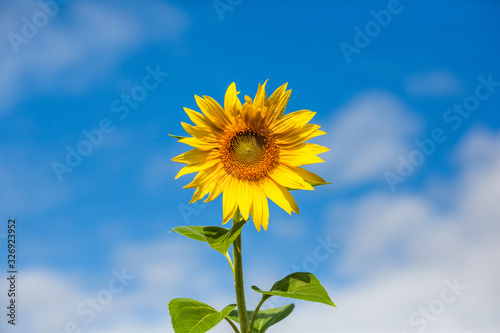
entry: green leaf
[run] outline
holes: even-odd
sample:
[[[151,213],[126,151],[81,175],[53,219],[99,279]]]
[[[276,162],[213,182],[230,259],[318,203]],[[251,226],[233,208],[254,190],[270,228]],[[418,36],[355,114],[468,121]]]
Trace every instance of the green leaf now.
[[[242,228],[246,222],[244,221],[240,221],[234,225],[231,229],[215,226],[186,226],[176,227],[171,230],[185,236],[200,241],[205,241],[214,249],[224,255],[227,253],[229,248],[236,238],[241,232]]]
[[[256,286],[252,286],[252,289],[265,295],[274,296],[279,296],[322,303],[336,307],[330,298],[328,294],[317,278],[311,273],[297,272],[291,274],[274,284],[270,291],[263,291]]]
[[[264,333],[271,326],[277,323],[285,318],[292,312],[294,308],[294,304],[289,304],[284,307],[264,310],[260,310],[257,315],[253,325],[254,329],[253,333]],[[239,323],[238,310],[233,310],[228,317],[233,320]],[[254,311],[247,311],[248,318],[252,318]]]
[[[234,241],[241,232],[242,227],[246,224],[244,221],[235,224],[231,229],[227,229],[222,227],[210,226],[203,228],[204,233],[208,243],[211,247],[223,254],[227,253],[229,248]]]
[[[203,333],[208,331],[214,327],[230,313],[236,306],[235,304],[228,305],[220,312],[219,312],[210,306],[202,302],[196,300],[184,298],[177,298],[170,301],[169,308],[172,324],[175,333]]]
[[[186,136],[180,136],[168,134],[169,136],[179,140],[185,138],[189,138]]]
[[[181,227],[176,227],[171,230],[170,232],[175,232],[189,238],[197,240],[206,242],[207,241],[204,235],[203,230],[204,226],[179,226]]]

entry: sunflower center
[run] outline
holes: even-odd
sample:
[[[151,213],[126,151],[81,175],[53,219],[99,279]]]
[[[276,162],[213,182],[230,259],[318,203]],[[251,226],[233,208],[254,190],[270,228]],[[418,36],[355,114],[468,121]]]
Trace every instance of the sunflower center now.
[[[247,166],[249,167],[254,166],[260,163],[264,160],[265,156],[265,139],[260,135],[256,135],[252,133],[242,133],[237,135],[232,138],[231,143],[230,152],[235,162],[241,165]]]
[[[220,151],[223,164],[226,171],[236,177],[241,179],[252,180],[257,180],[268,174],[276,165],[278,161],[279,150],[272,135],[262,129],[255,129],[247,127],[240,127],[228,133],[222,143]]]

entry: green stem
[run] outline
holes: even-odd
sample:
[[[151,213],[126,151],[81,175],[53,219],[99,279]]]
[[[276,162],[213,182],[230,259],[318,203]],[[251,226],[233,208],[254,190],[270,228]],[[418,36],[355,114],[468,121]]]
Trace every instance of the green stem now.
[[[242,333],[246,333],[248,325],[247,312],[245,302],[244,290],[243,277],[242,260],[241,249],[241,233],[235,240],[233,244],[233,252],[235,275],[234,274],[235,282],[235,287],[240,327]],[[239,222],[242,218],[241,214],[238,209],[233,217],[233,225]]]
[[[224,318],[224,319],[229,322],[229,323],[233,329],[236,333],[240,333],[240,332],[236,326],[233,322],[232,320],[231,320],[227,317]]]
[[[227,252],[225,255],[225,256],[229,263],[233,274],[233,279],[235,276],[235,269],[232,261],[231,258]]]
[[[263,295],[263,296],[260,302],[256,308],[251,319],[249,326],[248,333],[252,333],[253,332],[253,328],[254,322],[261,307],[268,298],[270,298],[270,296]]]

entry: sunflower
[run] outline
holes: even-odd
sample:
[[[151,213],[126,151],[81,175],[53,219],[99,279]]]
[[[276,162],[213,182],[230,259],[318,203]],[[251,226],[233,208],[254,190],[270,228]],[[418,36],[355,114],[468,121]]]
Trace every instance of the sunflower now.
[[[202,113],[187,108],[183,108],[194,125],[181,123],[186,132],[193,137],[184,137],[177,140],[195,148],[172,159],[173,161],[188,164],[180,170],[175,179],[185,174],[198,173],[185,188],[196,188],[190,204],[208,196],[204,202],[212,201],[223,192],[223,224],[229,221],[238,209],[246,221],[250,216],[259,232],[261,226],[267,231],[269,217],[268,198],[291,215],[292,211],[299,214],[299,209],[289,190],[314,190],[313,186],[327,184],[324,179],[299,166],[323,162],[317,155],[330,150],[320,145],[304,142],[310,139],[327,133],[320,130],[320,125],[308,124],[316,113],[308,110],[302,110],[283,115],[291,93],[286,84],[280,87],[268,98],[265,91],[266,81],[263,85],[259,84],[257,92],[253,101],[249,96],[245,96],[245,103],[241,105],[234,81],[228,88],[225,96],[223,109],[213,98],[206,96],[200,97],[195,95],[195,100]]]

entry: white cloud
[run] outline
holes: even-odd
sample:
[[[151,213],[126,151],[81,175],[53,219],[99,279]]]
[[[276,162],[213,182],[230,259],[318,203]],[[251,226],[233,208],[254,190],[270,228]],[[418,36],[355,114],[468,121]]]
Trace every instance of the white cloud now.
[[[457,206],[461,207],[460,215],[463,220],[469,223],[468,237],[474,238],[484,246],[494,246],[500,238],[500,206],[498,203],[498,197],[500,186],[500,134],[496,133],[495,134],[479,129],[470,133],[457,153],[457,160],[464,164],[463,177],[459,185],[460,187]]]
[[[407,143],[421,127],[420,122],[409,111],[402,101],[396,97],[386,93],[377,91],[360,95],[351,100],[336,113],[330,125],[325,127],[327,135],[318,140],[332,150],[322,155],[326,163],[320,167],[328,169],[331,176],[326,178],[331,179],[339,186],[363,183],[383,178],[381,176],[385,170],[391,167],[395,157],[408,151]]]
[[[349,224],[353,226],[343,237],[347,242],[343,244],[345,256],[334,266],[333,273],[341,277],[361,281],[348,289],[342,290],[337,300],[344,313],[334,321],[344,332],[367,331],[417,331],[418,327],[411,326],[408,320],[410,315],[439,296],[445,279],[452,281],[456,278],[468,288],[463,294],[429,325],[428,332],[441,332],[445,331],[464,332],[469,331],[482,332],[495,331],[500,328],[500,321],[493,311],[500,291],[500,268],[496,264],[500,259],[500,228],[498,224],[500,216],[497,199],[500,179],[500,135],[479,131],[472,131],[457,150],[460,171],[455,180],[440,185],[444,188],[434,193],[435,185],[420,193],[392,196],[382,193],[373,192],[346,206],[342,216],[350,216]],[[450,200],[443,205],[441,196],[444,192]],[[331,220],[337,220],[338,214],[334,212]]]
[[[164,241],[133,244],[125,244],[116,251],[115,261],[108,274],[99,275],[77,276],[67,272],[59,272],[37,269],[24,270],[18,276],[19,295],[18,302],[18,321],[17,329],[21,332],[63,332],[67,323],[72,321],[85,332],[117,332],[122,333],[142,331],[155,332],[173,332],[168,314],[168,302],[175,297],[196,297],[220,310],[234,300],[233,292],[232,277],[229,265],[224,270],[205,259],[205,254],[218,256],[202,243],[185,239],[173,233]],[[110,290],[109,281],[114,278],[113,271],[123,272],[130,278],[122,291],[114,294],[109,304],[101,305],[102,309],[95,312],[95,318],[86,323],[87,316],[80,315],[77,311],[78,307],[92,298],[97,299],[102,290]],[[221,332],[227,331],[226,323],[221,323]],[[92,281],[97,287],[89,287],[88,281]],[[2,304],[6,301],[6,295],[2,295]],[[220,255],[221,264],[226,260]],[[121,286],[117,281],[113,287]],[[1,288],[5,290],[4,281]]]
[[[0,59],[2,74],[0,81],[0,88],[2,95],[0,107],[3,111],[18,102],[28,88],[33,96],[33,87],[42,92],[75,93],[84,91],[94,83],[108,77],[114,65],[129,53],[152,41],[176,38],[190,24],[186,14],[170,4],[156,1],[143,1],[139,11],[132,7],[116,6],[117,3],[83,2],[71,2],[67,5],[59,7],[59,11],[46,25],[39,28],[37,35],[28,40],[28,44],[20,44],[16,53],[6,37],[0,52]],[[22,36],[23,16],[31,20],[34,14],[42,10],[35,2],[23,1],[6,6],[0,15],[1,27],[0,34],[6,36],[9,32]]]
[[[462,88],[458,80],[450,73],[446,71],[432,71],[430,72],[415,74],[408,79],[406,83],[406,90],[411,95],[436,97],[445,96],[455,96],[461,92]]]
[[[79,287],[79,280],[69,276],[62,276],[48,270],[30,269],[23,272],[17,275],[17,311],[16,328],[20,329],[20,332],[58,332],[62,330],[61,321],[63,317],[67,321],[75,317],[75,310],[77,305],[85,299],[85,295]],[[2,304],[6,304],[7,300],[6,295],[2,295]],[[68,308],[68,304],[73,305]],[[2,320],[3,325],[6,320]]]

